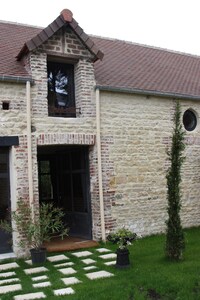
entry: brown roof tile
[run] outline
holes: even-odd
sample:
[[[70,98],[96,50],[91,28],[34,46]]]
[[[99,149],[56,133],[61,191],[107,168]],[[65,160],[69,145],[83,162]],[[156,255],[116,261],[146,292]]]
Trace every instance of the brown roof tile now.
[[[177,94],[200,98],[200,57],[165,50],[136,44],[119,40],[90,36],[85,43],[101,59],[103,55],[101,51],[103,51],[104,56],[102,61],[98,60],[94,65],[97,85],[105,87],[137,91],[149,91],[153,93]],[[29,51],[28,47],[33,48],[40,40],[44,41],[52,31],[48,32],[40,28],[36,28],[18,24],[0,22],[0,76],[17,76],[26,77],[29,75],[20,61],[16,61],[16,56],[20,51],[24,44],[23,51]],[[72,26],[78,36],[82,35],[82,29],[73,18]],[[54,29],[59,27],[64,22],[61,15],[54,22]],[[37,40],[33,38],[37,36]]]
[[[95,43],[104,53],[104,57],[102,61],[97,61],[95,64],[95,72],[97,84],[101,86],[108,87],[131,90],[148,91],[155,93],[164,93],[186,95],[200,98],[200,57],[166,50],[157,48],[149,47],[119,40],[105,39],[107,38],[92,37],[92,39]]]

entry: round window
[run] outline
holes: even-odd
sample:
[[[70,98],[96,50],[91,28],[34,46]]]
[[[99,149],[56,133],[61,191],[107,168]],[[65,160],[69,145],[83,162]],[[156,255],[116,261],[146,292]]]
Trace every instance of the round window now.
[[[190,111],[189,109],[185,111],[183,117],[183,122],[184,126],[187,131],[192,131],[196,128],[197,124],[197,119],[195,114],[191,109]]]

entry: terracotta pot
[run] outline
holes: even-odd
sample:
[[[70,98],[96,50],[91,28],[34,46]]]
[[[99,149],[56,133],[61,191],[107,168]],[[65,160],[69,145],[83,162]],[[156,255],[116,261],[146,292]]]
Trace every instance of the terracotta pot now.
[[[127,249],[117,249],[116,253],[117,253],[116,267],[120,268],[124,268],[130,266],[129,255],[129,250]]]

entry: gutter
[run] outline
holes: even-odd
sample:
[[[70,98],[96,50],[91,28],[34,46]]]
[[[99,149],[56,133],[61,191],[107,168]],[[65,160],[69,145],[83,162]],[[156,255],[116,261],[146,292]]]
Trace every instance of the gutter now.
[[[26,84],[28,80],[32,85],[34,82],[34,81],[31,77],[27,77],[13,76],[0,75],[0,82],[4,82],[17,83]]]
[[[96,85],[95,89],[97,89],[103,91],[113,92],[124,93],[135,94],[149,96],[157,96],[167,98],[181,99],[188,100],[200,100],[200,96],[189,95],[185,94],[162,92],[151,90],[136,89],[124,88],[114,87],[110,86]]]
[[[96,89],[96,134],[97,152],[98,171],[99,193],[100,211],[101,229],[102,241],[104,241],[106,240],[105,231],[105,227],[104,208],[103,192],[102,173],[102,166],[101,147],[101,139],[100,134],[101,136],[100,129],[100,96],[99,89]]]

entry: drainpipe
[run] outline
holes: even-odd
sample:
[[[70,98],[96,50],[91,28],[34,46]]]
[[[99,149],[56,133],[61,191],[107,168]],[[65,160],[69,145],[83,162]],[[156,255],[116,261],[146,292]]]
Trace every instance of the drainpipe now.
[[[27,81],[26,84],[26,91],[27,109],[27,142],[28,160],[28,176],[29,194],[29,200],[32,213],[32,218],[33,216],[33,184],[32,165],[32,150],[31,131],[31,98],[30,85],[30,81]]]
[[[104,209],[103,193],[102,174],[102,170],[101,151],[101,147],[100,128],[100,96],[99,89],[96,89],[96,134],[97,152],[98,170],[99,191],[100,210],[101,225],[101,229],[102,239],[104,242],[106,239],[105,232],[105,228]]]

